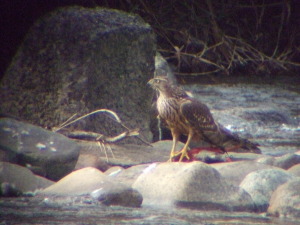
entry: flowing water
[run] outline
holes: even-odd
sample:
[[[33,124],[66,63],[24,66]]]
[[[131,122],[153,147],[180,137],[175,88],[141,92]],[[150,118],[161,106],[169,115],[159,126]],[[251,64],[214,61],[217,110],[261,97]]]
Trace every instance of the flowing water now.
[[[209,106],[216,120],[228,129],[254,141],[260,144],[263,154],[274,155],[281,155],[294,152],[300,149],[300,95],[297,91],[288,90],[282,87],[274,85],[244,84],[238,84],[232,85],[224,84],[222,85],[187,85],[186,89],[192,91],[194,96]]]
[[[300,221],[282,218],[268,217],[262,214],[239,212],[207,211],[179,208],[161,208],[146,206],[139,208],[133,208],[112,206],[110,207],[93,204],[89,202],[82,203],[74,202],[70,204],[57,204],[45,203],[43,199],[23,198],[14,199],[9,198],[7,199],[0,199],[0,224],[87,224],[150,224],[148,225],[157,224],[161,225],[164,224],[180,225],[191,224],[285,224],[294,225],[299,224]]]

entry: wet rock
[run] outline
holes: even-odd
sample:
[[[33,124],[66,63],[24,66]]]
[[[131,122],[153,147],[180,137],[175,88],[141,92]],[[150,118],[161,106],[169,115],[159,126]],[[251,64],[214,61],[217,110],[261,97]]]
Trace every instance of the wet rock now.
[[[279,167],[284,169],[288,169],[297,164],[300,164],[300,155],[291,153],[289,154],[287,154],[280,157],[276,157],[276,159],[274,163],[274,166]]]
[[[277,168],[279,169],[266,169],[253,172],[247,175],[243,181],[241,182],[240,187],[242,188],[250,194],[258,210],[262,212],[267,210],[272,193],[277,189],[277,187],[295,178],[284,170]]]
[[[214,168],[227,180],[238,186],[247,175],[252,172],[259,170],[277,168],[271,166],[260,163],[257,163],[253,161],[241,161],[237,162],[225,163],[209,164]]]
[[[103,173],[110,177],[114,177],[118,175],[118,174],[124,170],[124,168],[119,166],[115,166],[111,167]]]
[[[117,112],[122,121],[130,128],[139,128],[144,138],[151,140],[152,137],[149,126],[150,117],[148,113],[150,108],[152,90],[146,87],[147,81],[151,78],[154,71],[155,37],[151,27],[142,20],[139,16],[115,10],[99,8],[65,7],[57,10],[41,18],[32,26],[2,80],[0,87],[0,106],[1,112],[11,114],[43,127],[56,127],[64,122],[76,113],[82,115],[97,109],[106,108]],[[89,131],[93,131],[107,135],[114,135],[124,131],[120,125],[106,116],[98,116],[93,115],[73,125],[74,127]],[[136,139],[128,139],[128,141],[136,141]]]
[[[272,166],[274,163],[276,159],[276,158],[272,156],[265,155],[261,157],[257,159],[256,158],[256,162],[261,163],[263,164]]]
[[[143,199],[142,195],[136,190],[131,188],[131,187],[126,185],[114,182],[105,182],[99,189],[95,190],[90,194],[92,198],[97,200],[101,202],[102,204],[107,205],[117,205],[129,207],[137,207],[141,206]]]
[[[260,154],[250,153],[242,153],[232,152],[228,152],[228,156],[227,154],[217,154],[212,152],[206,151],[202,151],[196,155],[195,158],[198,160],[208,163],[224,162],[228,162],[228,160],[235,161],[256,160],[254,159],[256,159],[262,156]]]
[[[273,193],[270,201],[270,205],[268,209],[268,213],[275,216],[286,217],[296,218],[300,218],[300,207],[299,209],[300,201],[300,178],[299,178],[292,180],[278,187],[276,191]]]
[[[265,156],[261,158],[257,159],[257,162],[273,166],[278,167],[284,169],[288,169],[293,166],[300,163],[300,155],[299,155],[295,153],[290,153],[282,156],[277,157]]]
[[[22,191],[15,187],[15,185],[7,182],[1,182],[0,191],[0,197],[17,197],[22,195]]]
[[[81,147],[81,154],[91,154],[95,155],[100,158],[101,161],[107,161],[108,166],[120,166],[126,168],[137,165],[141,164],[145,164],[155,162],[164,162],[168,160],[172,146],[172,141],[168,140],[163,141],[159,141],[151,144],[151,146],[146,145],[128,144],[118,145],[120,144],[107,144],[105,149],[99,149],[99,145],[94,142],[87,142],[79,143]],[[177,148],[178,151],[183,147],[183,143],[179,142]]]
[[[79,155],[79,146],[73,141],[64,136],[41,128],[33,125],[12,119],[6,118],[0,118],[0,147],[5,150],[10,162],[17,163],[27,167],[36,174],[40,175],[52,180],[57,180],[64,176],[73,170]]]
[[[6,162],[0,162],[0,181],[1,185],[0,196],[4,196],[8,197],[13,196],[17,196],[27,192],[35,192],[36,190],[45,188],[53,184],[53,182],[42,177],[35,175],[28,169],[24,167]]]
[[[107,162],[101,159],[99,158],[101,157],[91,154],[80,154],[77,162],[75,168],[75,170],[81,169],[87,167],[93,167],[98,169],[101,171],[105,171],[110,168],[110,167]]]
[[[140,175],[146,170],[152,167],[157,165],[157,163],[152,163],[154,164],[144,164],[133,166],[124,170],[121,170],[110,173],[108,176],[112,177],[115,180],[123,184],[125,184],[129,186],[132,186],[133,184]]]
[[[202,209],[235,210],[238,211],[254,211],[254,205],[250,195],[238,187],[226,182],[217,171],[208,165],[202,162],[182,163],[174,163],[165,163],[151,164],[148,168],[144,169],[142,174],[137,179],[133,186],[136,189],[143,195],[144,199],[143,205],[175,205],[187,207],[192,207]]]
[[[102,172],[95,168],[89,167],[87,167],[82,169],[74,171],[63,178],[54,184],[45,189],[40,192],[40,194],[49,195],[79,195],[88,194],[93,191],[99,188],[100,185],[104,183],[107,179],[107,176],[102,173]]]
[[[295,176],[296,176],[300,177],[300,164],[296,164],[298,165],[295,165],[288,169],[287,171],[291,174]]]
[[[47,188],[39,192],[40,195],[49,197],[51,199],[60,196],[64,197],[67,199],[70,197],[80,197],[80,201],[82,201],[81,197],[84,196],[84,201],[89,201],[86,196],[90,196],[94,199],[105,205],[119,205],[124,206],[137,207],[141,205],[143,199],[140,193],[129,186],[116,182],[111,179],[103,173],[95,168],[87,167],[82,169],[75,171],[63,178],[61,180]]]

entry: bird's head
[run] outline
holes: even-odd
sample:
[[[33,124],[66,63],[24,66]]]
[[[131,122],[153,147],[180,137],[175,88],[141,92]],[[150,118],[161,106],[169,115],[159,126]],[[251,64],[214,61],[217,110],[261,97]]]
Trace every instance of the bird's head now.
[[[155,78],[151,79],[148,83],[152,88],[160,92],[167,92],[170,88],[170,82],[167,77],[163,76],[156,76]]]

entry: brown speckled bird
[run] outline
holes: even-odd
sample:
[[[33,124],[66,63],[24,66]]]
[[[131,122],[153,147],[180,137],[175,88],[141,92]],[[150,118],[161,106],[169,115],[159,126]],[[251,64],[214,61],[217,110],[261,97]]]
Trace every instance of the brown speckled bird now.
[[[166,122],[171,131],[173,139],[173,143],[170,156],[170,162],[175,157],[180,155],[179,161],[181,161],[185,158],[190,159],[188,152],[188,148],[191,141],[203,140],[209,143],[210,145],[224,153],[233,149],[242,149],[248,152],[261,153],[260,149],[256,146],[259,146],[245,139],[243,139],[232,133],[218,123],[214,121],[209,109],[207,106],[189,95],[181,88],[172,84],[166,76],[157,76],[149,81],[148,84],[160,94],[157,100],[157,109],[160,118]],[[187,140],[182,150],[176,153],[175,148],[181,134],[182,134],[187,136]]]

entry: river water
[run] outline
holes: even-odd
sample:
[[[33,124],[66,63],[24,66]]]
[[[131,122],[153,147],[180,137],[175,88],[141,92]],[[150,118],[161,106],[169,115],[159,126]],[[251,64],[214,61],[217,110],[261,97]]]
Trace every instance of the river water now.
[[[300,95],[298,91],[288,89],[279,85],[242,84],[228,85],[230,84],[204,85],[195,84],[191,85],[186,85],[186,89],[193,91],[196,98],[198,98],[210,107],[215,118],[227,128],[255,141],[259,143],[264,154],[275,155],[280,155],[297,151],[300,147]],[[269,217],[264,214],[237,212],[207,211],[181,208],[159,208],[152,206],[143,206],[140,208],[130,208],[113,206],[107,207],[88,200],[82,201],[50,202],[44,199],[28,197],[21,197],[17,198],[0,198],[0,224],[121,224],[216,224],[300,224],[300,221],[295,221],[282,218]]]
[[[56,203],[45,203],[45,200],[38,198],[8,198],[6,199],[0,199],[0,224],[88,224],[161,224],[171,224],[175,225],[194,224],[287,224],[294,225],[299,224],[300,221],[288,219],[271,217],[261,214],[238,212],[206,211],[180,208],[160,208],[148,206],[144,206],[140,208],[133,208],[113,206],[109,207],[89,202],[78,202],[74,201],[68,204]]]

